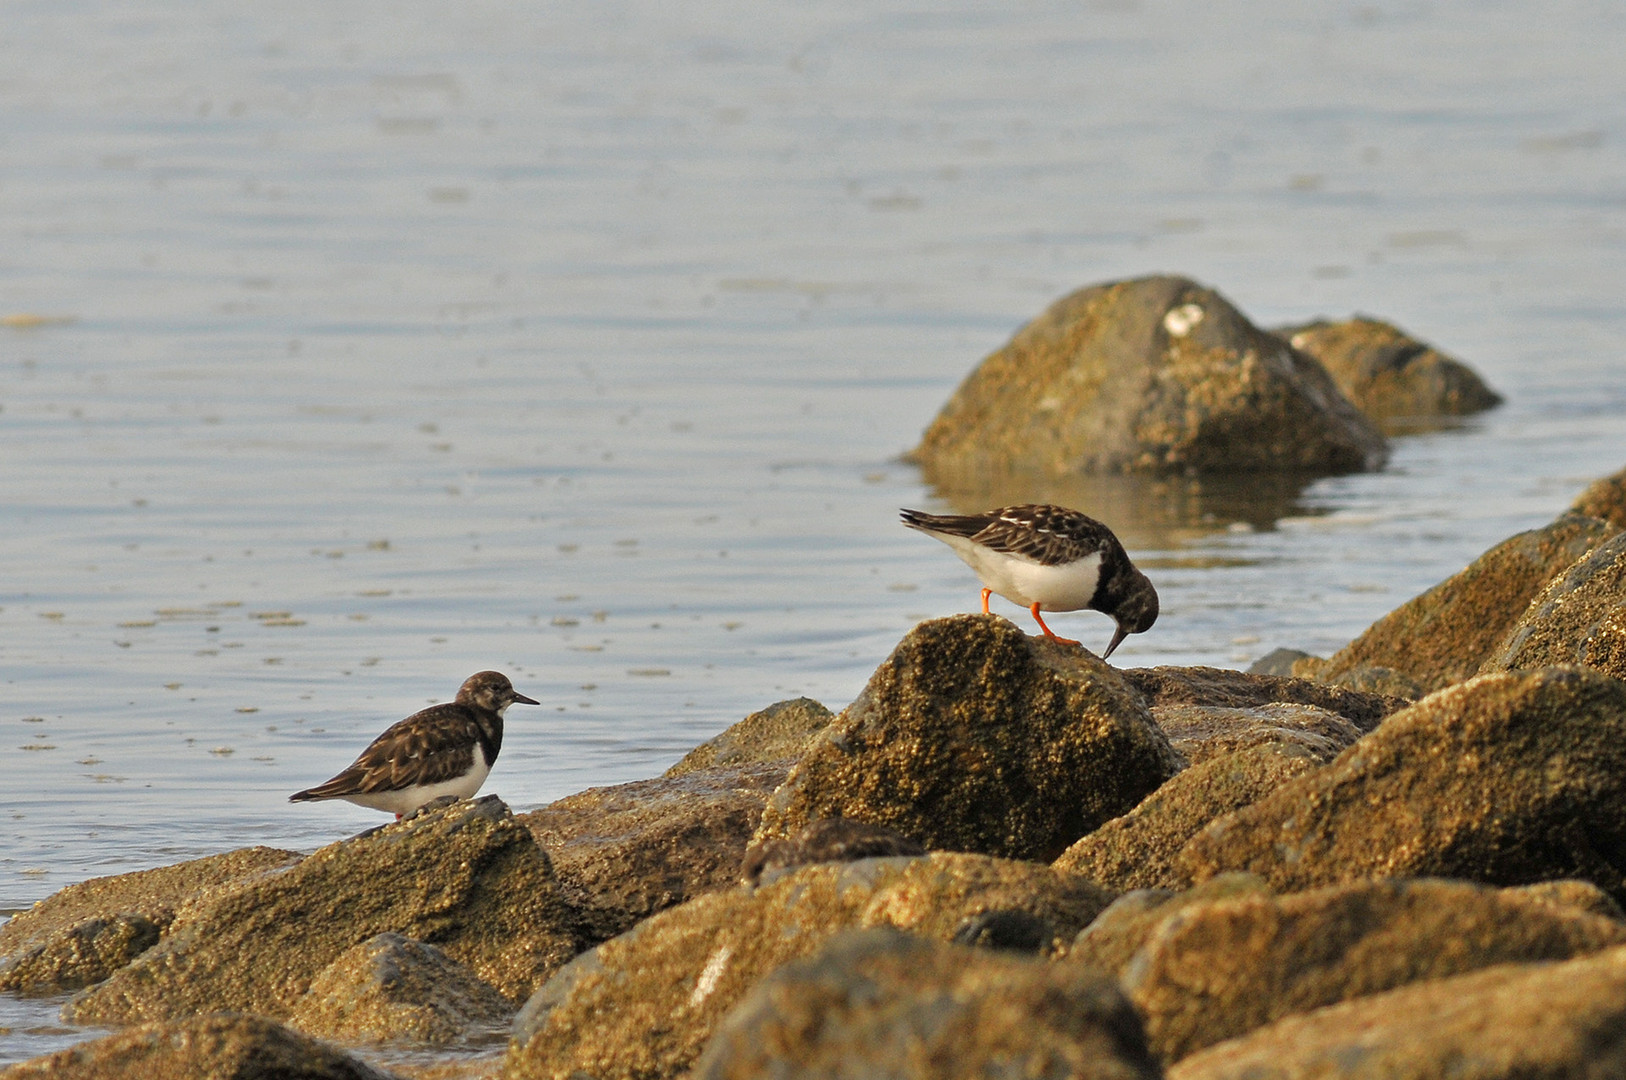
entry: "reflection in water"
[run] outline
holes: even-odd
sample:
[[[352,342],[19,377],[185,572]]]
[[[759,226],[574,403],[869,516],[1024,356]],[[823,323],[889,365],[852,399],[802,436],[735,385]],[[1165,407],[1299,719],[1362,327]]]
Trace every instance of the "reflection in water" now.
[[[1262,474],[1241,476],[1151,477],[1126,475],[1057,477],[1036,473],[1016,473],[970,478],[929,470],[925,476],[934,494],[959,513],[977,513],[1002,506],[1026,503],[1052,503],[1080,510],[1107,523],[1130,550],[1174,550],[1207,535],[1235,530],[1239,525],[1256,532],[1271,531],[1283,517],[1311,517],[1327,512],[1301,500],[1314,477],[1297,474]]]

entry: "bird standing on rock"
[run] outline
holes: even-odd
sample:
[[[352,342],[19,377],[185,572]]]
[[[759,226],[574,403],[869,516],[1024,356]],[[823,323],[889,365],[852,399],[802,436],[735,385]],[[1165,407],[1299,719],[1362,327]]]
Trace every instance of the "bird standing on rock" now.
[[[1113,617],[1118,627],[1102,658],[1109,657],[1128,634],[1144,632],[1154,624],[1159,612],[1158,596],[1150,581],[1131,561],[1119,540],[1106,525],[1078,511],[1053,505],[1029,504],[1002,508],[976,515],[938,515],[903,508],[902,523],[947,543],[977,574],[983,584],[982,611],[988,613],[991,592],[1029,609],[1045,636],[1067,645],[1079,642],[1056,636],[1041,618],[1041,611],[1063,612],[1089,608]]]
[[[513,703],[536,705],[540,703],[515,691],[508,677],[495,671],[481,671],[466,679],[453,702],[432,706],[390,726],[367,747],[347,769],[322,784],[290,795],[290,802],[341,799],[366,807],[394,813],[397,820],[440,796],[467,798],[479,791],[502,747],[504,712]]]

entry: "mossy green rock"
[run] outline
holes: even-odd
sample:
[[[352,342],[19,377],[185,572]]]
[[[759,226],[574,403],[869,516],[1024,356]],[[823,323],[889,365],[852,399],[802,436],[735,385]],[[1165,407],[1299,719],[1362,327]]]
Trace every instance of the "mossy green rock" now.
[[[335,1047],[296,1032],[265,1017],[226,1012],[215,1012],[175,1021],[149,1023],[0,1070],[0,1080],[276,1080],[396,1080],[396,1075],[371,1065]]]
[[[886,1077],[901,1080],[979,1080],[992,1076],[1077,1078],[1081,1080],[1156,1080],[1161,1072],[1148,1053],[1138,1016],[1112,979],[1078,966],[1057,965],[930,941],[892,930],[876,929],[842,934],[813,956],[790,964],[767,976],[726,1016],[690,1076],[695,1080],[752,1080],[773,1076],[814,1076],[834,1080]]]
[[[1139,697],[1117,671],[1082,648],[1027,636],[1004,618],[966,615],[920,623],[903,639],[853,703],[827,728],[768,802],[756,840],[788,838],[822,817],[842,816],[890,828],[932,850],[952,850],[1048,861],[1083,834],[1129,809],[1179,770],[1181,763]]]
[[[320,972],[349,948],[378,934],[391,931],[434,944],[506,995],[519,1001],[576,951],[573,937],[561,929],[568,921],[545,853],[495,796],[427,812],[321,849],[287,870],[239,886],[179,917],[163,940],[105,982],[75,997],[63,1011],[72,1022],[118,1024],[177,1018],[220,1008],[280,1017],[287,1016]]]
[[[1601,1080],[1626,1075],[1626,948],[1615,948],[1587,957],[1559,963],[1506,964],[1464,975],[1421,982],[1293,1016],[1185,1057],[1167,1071],[1168,1080],[1561,1080]]]
[[[1345,395],[1366,417],[1378,422],[1465,415],[1481,412],[1503,402],[1472,369],[1390,324],[1372,318],[1359,316],[1347,320],[1314,322],[1279,328],[1273,332],[1301,351],[1317,359]]]
[[[947,942],[968,922],[988,912],[1022,912],[1052,928],[1055,939],[1067,941],[1107,906],[1112,896],[1084,879],[1058,873],[1042,865],[963,854],[938,853],[926,857],[877,859],[802,867],[758,889],[743,887],[707,895],[654,916],[571,963],[544,986],[521,1013],[502,1075],[510,1080],[569,1077],[581,1073],[603,1080],[676,1077],[691,1068],[724,1015],[765,975],[786,963],[810,955],[841,930],[888,926]]]
[[[1436,693],[1392,716],[1325,767],[1298,778],[1252,805],[1216,820],[1185,845],[1176,866],[1196,881],[1230,870],[1256,872],[1281,892],[1377,877],[1442,876],[1511,885],[1561,878],[1587,879],[1618,898],[1626,892],[1626,683],[1588,669],[1560,666],[1531,672],[1485,675]]]
[[[769,796],[786,777],[791,763],[782,760],[689,770],[648,780],[582,791],[518,817],[550,855],[561,892],[573,913],[575,929],[584,946],[610,939],[650,915],[716,889],[730,887],[739,880],[741,863]]]
[[[1348,472],[1377,468],[1387,455],[1382,435],[1347,401],[1321,366],[1282,340],[1257,328],[1219,293],[1181,277],[1155,277],[1087,287],[1059,300],[978,366],[940,411],[912,454],[933,481],[959,487],[968,478],[1015,470],[1054,475],[1070,473],[1143,473]]]
[[[1283,896],[1246,895],[1186,906],[1161,923],[1123,973],[1123,986],[1145,1019],[1150,1045],[1163,1061],[1173,1061],[1286,1016],[1424,980],[1444,978],[1502,963],[1565,960],[1626,943],[1626,925],[1613,919],[1545,902],[1520,892],[1439,879],[1363,882]]]
[[[1626,533],[1621,533],[1599,545],[1552,581],[1542,590],[1480,670],[1486,672],[1524,669],[1568,663],[1588,666],[1618,678],[1626,678]]]
[[[1294,674],[1334,684],[1358,674],[1361,668],[1384,667],[1403,673],[1428,692],[1471,677],[1491,657],[1542,587],[1620,529],[1598,518],[1567,513],[1548,525],[1516,535],[1490,549],[1462,571],[1390,612],[1328,660],[1303,660],[1294,665]]]

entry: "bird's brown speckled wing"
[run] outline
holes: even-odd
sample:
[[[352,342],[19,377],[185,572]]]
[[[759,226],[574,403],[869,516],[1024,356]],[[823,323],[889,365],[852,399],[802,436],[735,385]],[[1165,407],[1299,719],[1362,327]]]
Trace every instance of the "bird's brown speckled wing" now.
[[[1107,555],[1116,542],[1106,525],[1080,512],[1057,506],[1041,504],[1024,504],[1000,509],[977,515],[935,515],[905,510],[903,521],[912,528],[961,536],[992,550],[1026,557],[1046,566],[1066,564],[1098,552]]]
[[[310,799],[337,798],[355,794],[381,793],[454,780],[470,771],[475,753],[480,753],[478,725],[466,707],[452,702],[428,708],[391,726],[372,742],[346,770],[320,785],[297,794]]]

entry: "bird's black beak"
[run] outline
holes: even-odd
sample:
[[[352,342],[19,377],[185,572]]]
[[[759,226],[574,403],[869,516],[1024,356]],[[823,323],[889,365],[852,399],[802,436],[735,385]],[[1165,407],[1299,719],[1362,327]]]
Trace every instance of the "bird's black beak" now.
[[[1118,625],[1115,633],[1110,643],[1102,657],[1104,660],[1110,657],[1113,652],[1124,639],[1127,636],[1128,632],[1122,625]]]
[[[539,702],[526,696],[516,693],[513,696],[512,702],[530,705],[539,705]]]

